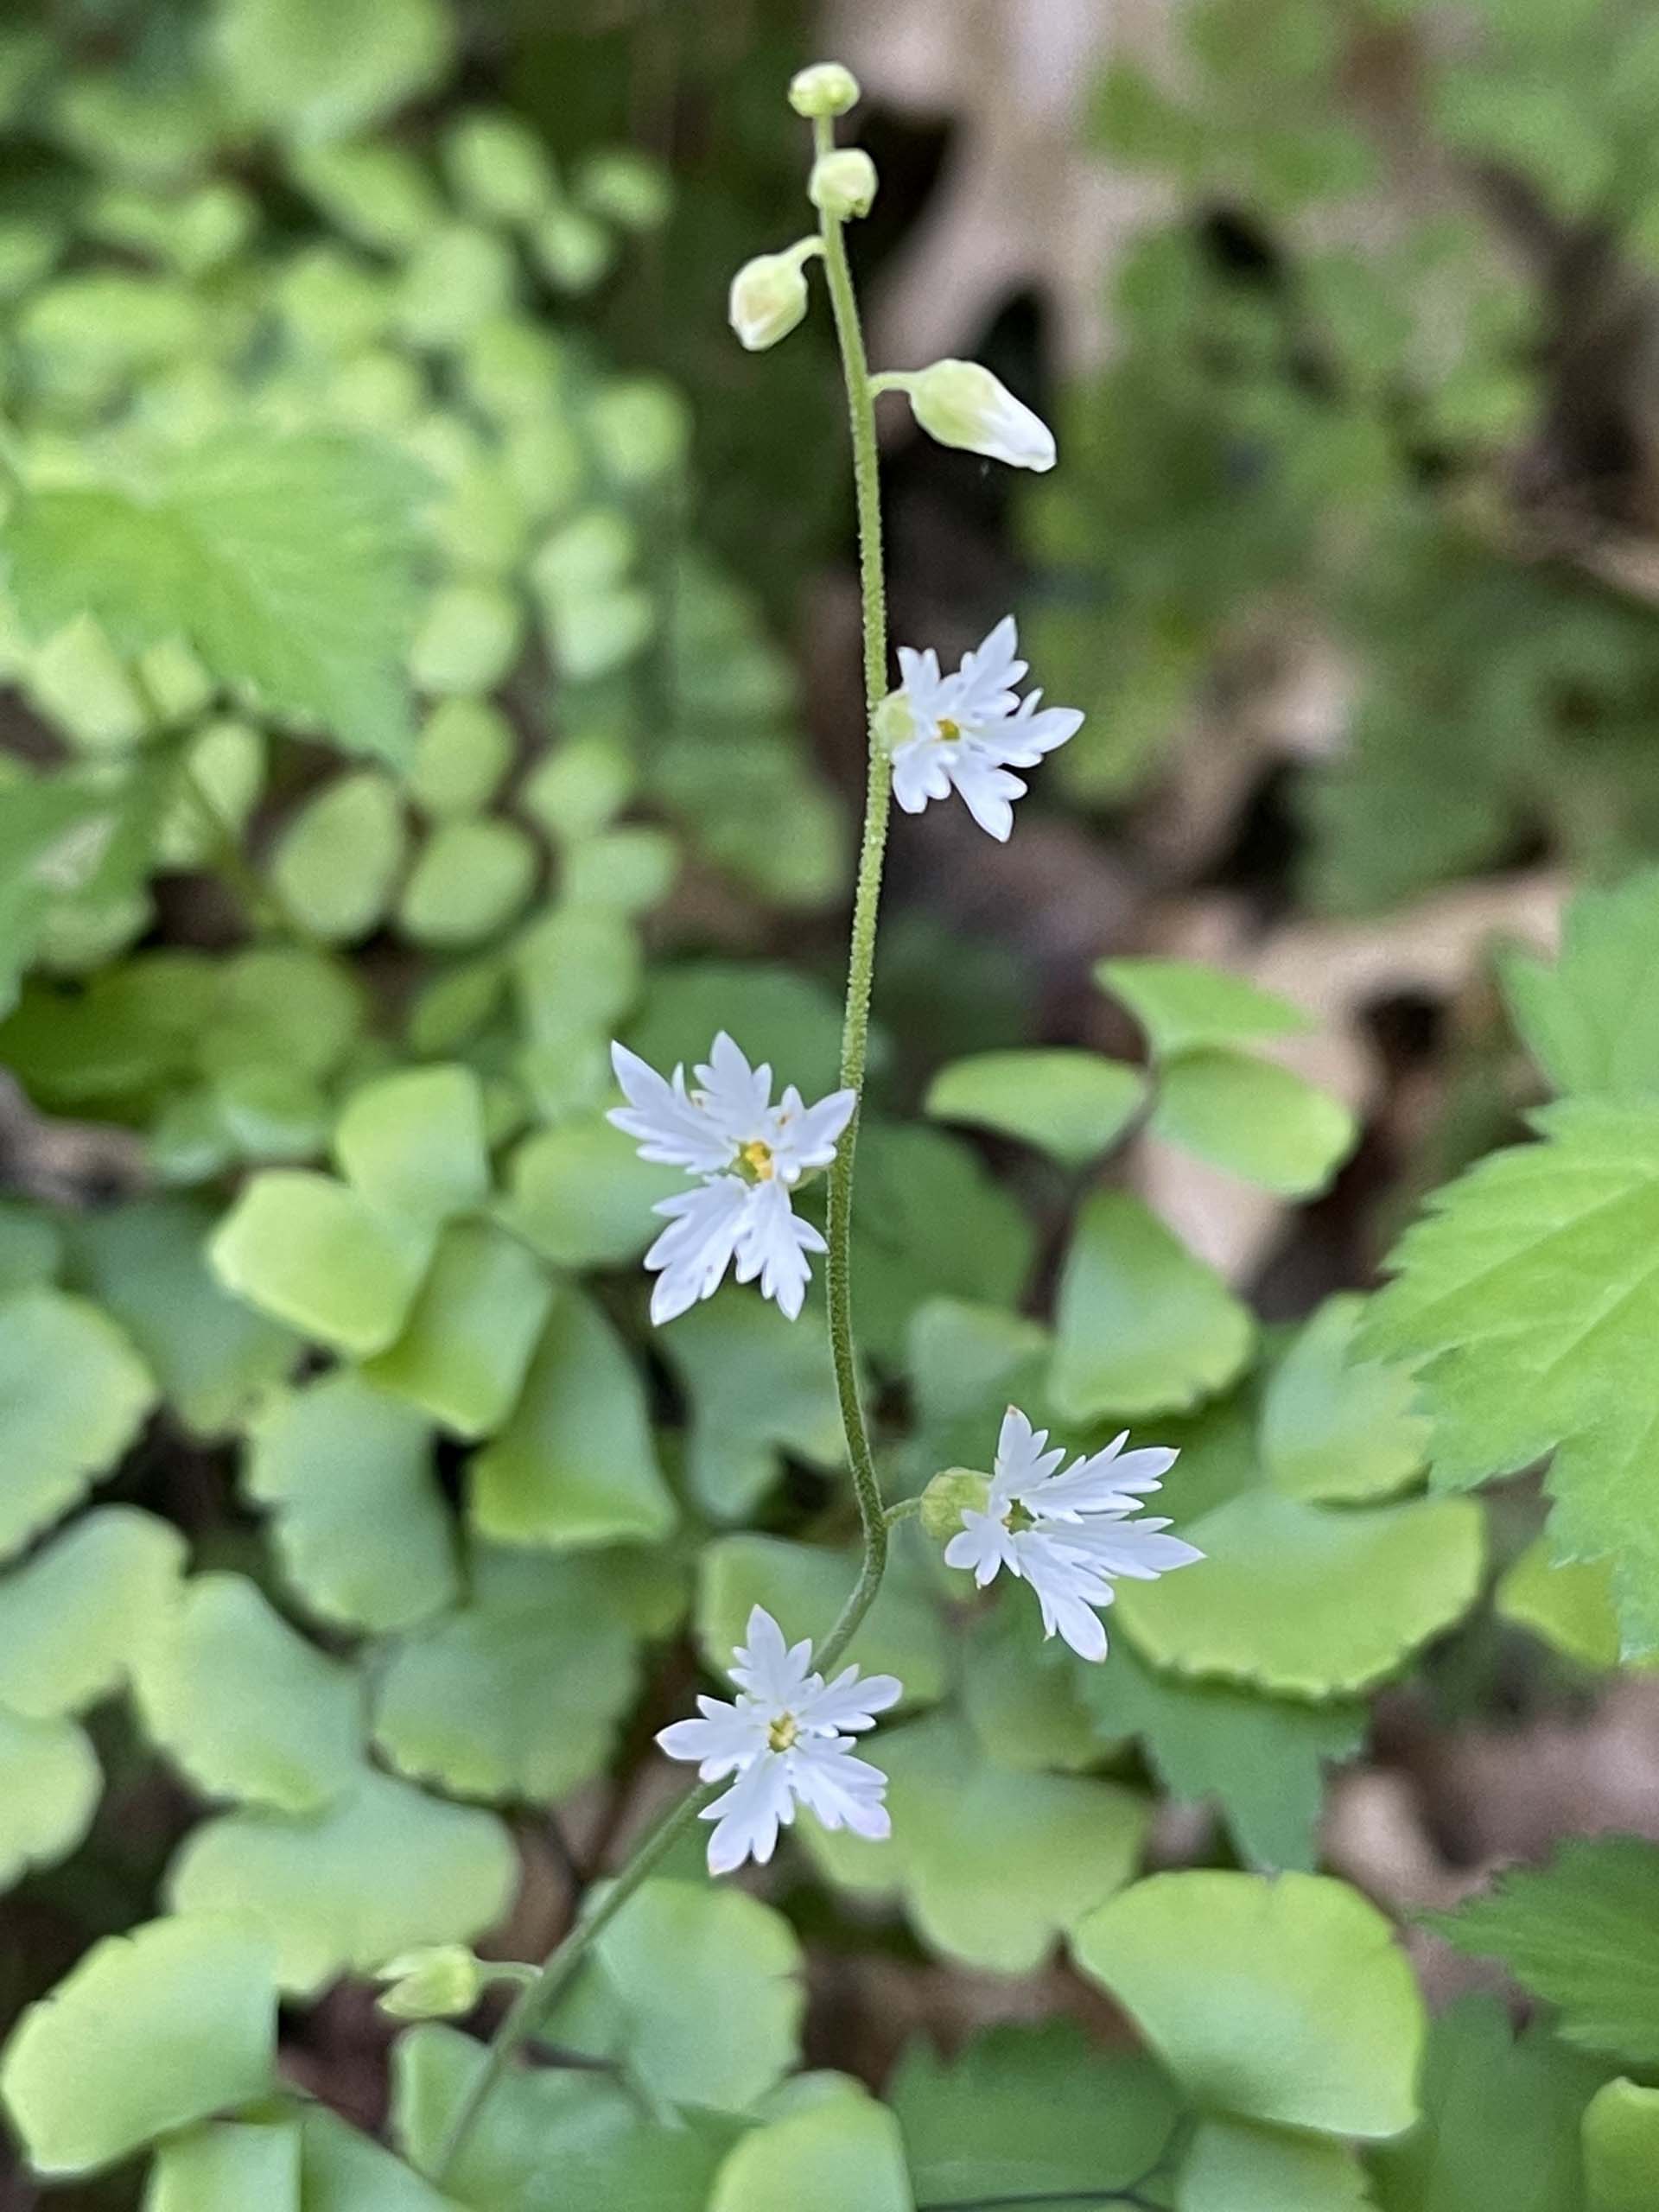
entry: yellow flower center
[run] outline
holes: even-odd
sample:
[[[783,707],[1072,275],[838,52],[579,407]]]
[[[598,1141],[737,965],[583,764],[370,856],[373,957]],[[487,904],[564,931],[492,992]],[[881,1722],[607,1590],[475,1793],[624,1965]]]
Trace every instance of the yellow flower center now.
[[[935,734],[937,741],[946,743],[958,741],[962,735],[961,728],[955,721],[944,717],[938,721]]]
[[[756,1140],[743,1147],[740,1154],[740,1160],[758,1182],[772,1179],[775,1171],[772,1148],[762,1141]]]
[[[1020,1501],[1017,1500],[1012,1503],[1004,1518],[1004,1525],[1010,1533],[1020,1533],[1036,1525],[1035,1517]]]
[[[768,1745],[775,1752],[785,1752],[793,1746],[797,1740],[798,1732],[798,1722],[793,1715],[785,1713],[779,1716],[771,1723],[768,1731]]]

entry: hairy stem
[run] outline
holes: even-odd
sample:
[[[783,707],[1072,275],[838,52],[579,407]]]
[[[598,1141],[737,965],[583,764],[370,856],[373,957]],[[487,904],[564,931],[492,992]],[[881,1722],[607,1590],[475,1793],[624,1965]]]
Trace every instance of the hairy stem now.
[[[887,634],[877,440],[871,378],[841,222],[825,212],[821,218],[823,258],[834,314],[849,414],[858,527],[868,758],[866,804],[852,924],[840,1067],[840,1087],[853,1090],[856,1103],[829,1173],[827,1269],[830,1344],[838,1402],[863,1535],[863,1556],[857,1582],[817,1659],[826,1672],[839,1658],[876,1596],[886,1566],[888,1531],[859,1392],[852,1314],[851,1225],[855,1152],[866,1069],[878,913],[890,800],[890,768],[876,733],[875,713],[887,687]],[[823,155],[835,142],[832,124],[823,118],[815,124],[816,149]]]
[[[538,1973],[523,1988],[502,2019],[480,2069],[454,2113],[430,2173],[439,2189],[453,2172],[480,2114],[517,2054],[546,2020],[600,1935],[654,1871],[721,1785],[705,1783],[677,1802],[658,1822],[601,1898],[569,1933]]]

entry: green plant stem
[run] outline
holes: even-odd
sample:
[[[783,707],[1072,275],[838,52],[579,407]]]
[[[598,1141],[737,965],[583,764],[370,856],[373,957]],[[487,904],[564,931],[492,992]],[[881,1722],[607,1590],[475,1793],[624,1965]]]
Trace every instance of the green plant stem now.
[[[866,702],[869,753],[866,807],[854,908],[840,1069],[840,1085],[853,1091],[856,1103],[829,1175],[828,1275],[830,1342],[840,1410],[863,1534],[863,1556],[856,1584],[817,1656],[826,1674],[840,1656],[874,1599],[887,1564],[888,1528],[859,1395],[851,1312],[850,1227],[855,1140],[865,1076],[878,911],[890,799],[890,771],[875,729],[875,712],[887,690],[887,640],[877,446],[871,379],[841,225],[827,214],[821,219],[823,249],[849,400],[859,535]],[[481,2068],[450,2124],[431,2174],[440,2189],[454,2170],[479,2116],[516,2055],[545,2020],[593,1944],[713,1797],[720,1783],[694,1789],[663,1818],[599,1901],[556,1948],[537,1977],[523,1989],[500,2024]],[[823,120],[814,126],[818,152],[833,144],[833,128]]]
[[[826,1671],[837,1661],[876,1597],[886,1566],[888,1531],[859,1392],[852,1314],[851,1227],[855,1154],[866,1071],[879,905],[890,802],[890,768],[876,732],[876,711],[887,689],[887,633],[877,439],[871,378],[841,222],[823,213],[820,230],[849,407],[858,526],[868,762],[865,811],[853,915],[840,1065],[840,1086],[854,1092],[855,1104],[829,1173],[827,1269],[830,1337],[838,1402],[863,1535],[863,1554],[858,1580],[817,1660]],[[834,146],[833,125],[822,118],[815,124],[816,151],[822,156]]]
[[[180,759],[180,783],[201,820],[208,836],[213,867],[236,894],[255,927],[270,925],[309,950],[326,952],[327,947],[287,906],[273,887],[262,879],[243,853],[238,838],[188,759]]]
[[[485,2062],[453,2117],[431,2171],[431,2178],[440,2190],[453,2172],[480,2114],[515,2056],[546,2019],[599,1936],[665,1857],[722,1784],[702,1784],[679,1801],[660,1819],[604,1894],[564,1938],[542,1968],[524,1986],[504,2017],[490,2044]]]

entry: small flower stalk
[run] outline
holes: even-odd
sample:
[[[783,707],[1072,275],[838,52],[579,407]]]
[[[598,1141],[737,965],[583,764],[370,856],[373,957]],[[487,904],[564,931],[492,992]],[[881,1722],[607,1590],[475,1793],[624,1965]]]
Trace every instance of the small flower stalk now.
[[[829,1167],[856,1102],[852,1090],[837,1090],[809,1109],[793,1084],[772,1105],[771,1066],[753,1067],[732,1039],[722,1031],[688,1088],[682,1065],[667,1079],[619,1042],[611,1047],[614,1071],[629,1103],[608,1113],[610,1122],[634,1139],[642,1160],[683,1168],[696,1187],[659,1203],[655,1211],[671,1223],[645,1253],[645,1268],[658,1274],[651,1306],[653,1323],[664,1324],[713,1294],[731,1267],[740,1284],[755,1281],[791,1320],[798,1318],[811,1275],[807,1256],[827,1250],[821,1232],[793,1212],[791,1194],[807,1174]]]
[[[972,1572],[978,1586],[986,1587],[1004,1569],[1029,1586],[1039,1602],[1046,1637],[1058,1634],[1082,1659],[1097,1662],[1107,1656],[1108,1637],[1100,1613],[1114,1601],[1116,1578],[1148,1580],[1203,1559],[1201,1551],[1167,1532],[1168,1518],[1135,1518],[1179,1456],[1173,1449],[1154,1446],[1126,1452],[1127,1430],[1099,1452],[1079,1458],[1062,1473],[1065,1449],[1049,1447],[1046,1430],[1034,1430],[1025,1414],[1010,1405],[1003,1419],[992,1477],[980,1478],[982,1502],[972,1500],[966,1471],[952,1469],[935,1481],[946,1486],[960,1524],[944,1550],[947,1566]],[[937,1531],[946,1495],[924,1504],[925,1522]]]
[[[1032,767],[1076,734],[1084,718],[1079,710],[1041,707],[1040,690],[1020,697],[1014,688],[1027,673],[1027,664],[1018,658],[1015,620],[1008,616],[948,676],[942,673],[936,652],[899,649],[903,683],[880,710],[878,736],[889,747],[894,799],[912,815],[956,791],[981,829],[1000,842],[1007,842],[1013,828],[1013,804],[1028,788],[1010,769]]]
[[[702,1809],[700,1818],[715,1823],[706,1850],[709,1872],[718,1877],[751,1860],[765,1866],[773,1855],[780,1827],[792,1824],[798,1806],[805,1808],[828,1829],[845,1828],[868,1840],[883,1840],[890,1833],[884,1773],[855,1754],[855,1738],[875,1726],[875,1716],[900,1700],[903,1685],[892,1675],[861,1677],[857,1665],[847,1667],[830,1682],[811,1669],[812,1644],[809,1639],[788,1646],[776,1618],[758,1605],[750,1612],[745,1644],[736,1648],[728,1674],[739,1694],[730,1702],[699,1695],[700,1718],[677,1722],[661,1731],[656,1740],[669,1758],[696,1764],[704,1783],[734,1777],[731,1787]]]

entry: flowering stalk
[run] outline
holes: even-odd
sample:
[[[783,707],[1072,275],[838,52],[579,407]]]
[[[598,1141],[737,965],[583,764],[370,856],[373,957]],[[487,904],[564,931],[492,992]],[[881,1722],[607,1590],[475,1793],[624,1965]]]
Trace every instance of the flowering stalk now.
[[[856,883],[840,1064],[840,1087],[854,1095],[853,1110],[829,1172],[827,1272],[830,1343],[838,1402],[863,1535],[863,1555],[856,1584],[815,1659],[825,1677],[844,1650],[877,1595],[887,1559],[888,1529],[858,1389],[851,1308],[850,1234],[854,1156],[866,1068],[878,912],[890,803],[892,765],[876,731],[876,711],[887,692],[887,635],[874,398],[843,235],[844,221],[831,205],[819,208],[823,256],[834,313],[849,413],[859,541],[868,761],[866,806]],[[505,2013],[478,2075],[456,2110],[430,2172],[440,2190],[452,2175],[481,2112],[516,2056],[547,2019],[598,1938],[721,1790],[716,1780],[695,1788],[659,1820],[598,1902],[574,1927]],[[813,123],[817,159],[834,151],[833,122],[818,115]]]
[[[817,1659],[825,1671],[839,1658],[875,1598],[886,1566],[888,1531],[859,1394],[853,1332],[850,1237],[855,1158],[866,1070],[878,914],[891,795],[891,768],[876,729],[876,714],[887,690],[887,628],[874,397],[844,238],[844,221],[826,207],[819,211],[824,265],[834,315],[849,415],[858,530],[868,760],[866,804],[852,923],[839,1080],[856,1102],[829,1174],[827,1273],[830,1343],[838,1402],[863,1535],[863,1556],[857,1581]],[[829,116],[814,119],[815,151],[820,162],[834,149],[834,126]]]

